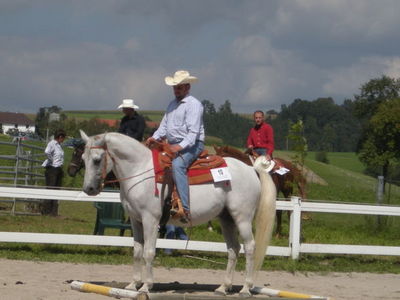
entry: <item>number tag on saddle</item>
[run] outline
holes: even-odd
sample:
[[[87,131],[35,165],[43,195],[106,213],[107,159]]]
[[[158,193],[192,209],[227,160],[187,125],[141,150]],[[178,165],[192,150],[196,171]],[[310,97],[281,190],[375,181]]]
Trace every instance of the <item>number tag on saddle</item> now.
[[[227,181],[232,179],[231,176],[231,175],[227,167],[222,167],[224,168],[217,168],[211,169],[211,173],[213,177],[214,182]]]
[[[275,170],[275,173],[280,174],[278,175],[283,175],[289,172],[290,172],[290,170],[284,167],[280,167],[279,169]]]

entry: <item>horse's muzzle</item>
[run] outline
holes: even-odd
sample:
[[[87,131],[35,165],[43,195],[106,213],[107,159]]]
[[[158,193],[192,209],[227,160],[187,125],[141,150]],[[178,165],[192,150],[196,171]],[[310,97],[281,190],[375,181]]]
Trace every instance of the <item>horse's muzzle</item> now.
[[[86,194],[90,196],[94,196],[98,195],[101,191],[100,187],[94,187],[93,185],[89,185],[89,186],[84,187],[83,190]]]

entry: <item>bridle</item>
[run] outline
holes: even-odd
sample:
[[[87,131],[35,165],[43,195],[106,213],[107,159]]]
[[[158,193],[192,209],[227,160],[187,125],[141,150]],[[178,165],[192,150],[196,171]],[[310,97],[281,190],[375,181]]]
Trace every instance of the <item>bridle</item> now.
[[[115,159],[111,155],[108,150],[107,146],[104,142],[104,145],[100,146],[91,146],[87,148],[90,149],[103,149],[105,152],[104,159],[104,163],[102,168],[101,177],[102,182],[101,185],[101,190],[103,190],[104,186],[107,184],[109,184],[123,181],[140,176],[152,170],[154,170],[154,168],[149,169],[140,173],[127,177],[122,178],[118,178],[111,180],[105,180],[107,175],[107,161],[108,163],[107,157],[109,156],[113,162],[114,163],[115,163]]]

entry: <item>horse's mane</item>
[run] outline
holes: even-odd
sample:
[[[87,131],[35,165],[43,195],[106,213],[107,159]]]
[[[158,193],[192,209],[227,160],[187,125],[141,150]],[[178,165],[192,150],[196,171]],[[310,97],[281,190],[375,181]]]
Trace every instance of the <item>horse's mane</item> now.
[[[108,132],[100,134],[89,137],[93,140],[94,146],[102,146],[102,145],[107,143],[107,142],[106,138],[112,136],[110,137],[115,137],[121,140],[126,143],[131,143],[135,145],[133,146],[137,146],[139,145],[143,147],[148,148],[143,144],[145,143],[140,142],[133,138],[127,135],[117,132]]]

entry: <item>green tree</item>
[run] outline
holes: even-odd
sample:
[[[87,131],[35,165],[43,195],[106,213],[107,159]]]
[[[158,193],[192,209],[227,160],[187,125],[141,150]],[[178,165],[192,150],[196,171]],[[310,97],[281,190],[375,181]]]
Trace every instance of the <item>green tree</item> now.
[[[304,161],[307,154],[308,149],[306,137],[305,139],[304,134],[304,127],[303,122],[302,120],[298,120],[298,121],[290,126],[289,139],[291,141],[291,145],[292,145],[291,149],[295,152],[292,158],[294,163],[296,164],[302,169],[304,165]]]
[[[215,109],[214,104],[207,100],[203,100],[204,110],[204,114],[203,118],[206,132],[206,135],[222,139],[223,143],[226,144],[238,147],[244,147],[249,130],[251,126],[251,120],[240,116],[232,112],[230,101],[226,100],[219,108],[217,112]]]
[[[355,102],[354,112],[357,117],[366,122],[372,117],[380,104],[385,101],[399,97],[400,85],[400,79],[395,79],[384,75],[380,78],[371,79],[360,88],[360,94],[354,96],[355,99],[354,104]]]
[[[213,115],[217,112],[216,111],[214,104],[211,101],[207,100],[203,100],[202,102],[204,109],[204,114]]]
[[[49,107],[40,107],[36,115],[35,121],[35,125],[38,135],[44,138],[47,134],[47,130],[49,133],[49,135],[52,135],[56,129],[63,128],[63,123],[68,117],[62,112],[62,108],[54,105]],[[59,120],[50,120],[50,114],[55,113],[59,115]]]
[[[354,105],[350,100],[345,101],[342,106],[335,104],[332,98],[319,98],[313,101],[297,99],[290,105],[282,105],[281,111],[275,119],[269,121],[275,130],[275,144],[277,149],[287,149],[287,138],[290,129],[288,124],[297,122],[300,118],[304,123],[304,136],[307,138],[308,148],[314,151],[326,150],[333,151],[355,151],[360,134],[360,122],[352,113]]]
[[[387,179],[390,165],[400,160],[400,98],[383,101],[377,108],[377,111],[371,118],[368,123],[367,132],[363,141],[362,147],[359,152],[359,156],[361,161],[370,166],[376,166],[381,168],[381,174]]]
[[[393,146],[394,141],[392,136],[396,133],[387,134],[394,125],[388,121],[395,117],[389,118],[390,113],[386,110],[390,107],[395,111],[400,92],[400,80],[384,76],[380,78],[372,79],[363,85],[359,95],[355,95],[355,100],[354,113],[362,122],[363,127],[361,136],[358,142],[357,151],[361,161],[369,168],[380,167],[380,174],[387,178],[389,168],[391,160],[396,156],[396,152]]]

